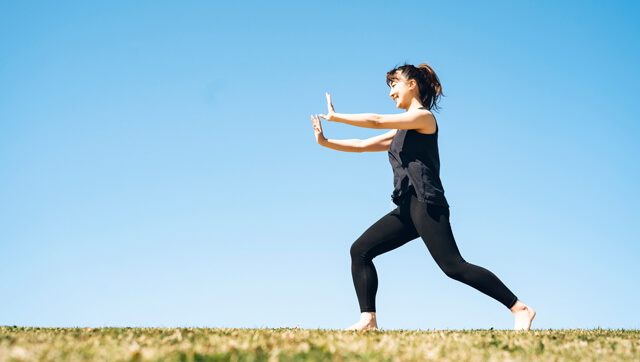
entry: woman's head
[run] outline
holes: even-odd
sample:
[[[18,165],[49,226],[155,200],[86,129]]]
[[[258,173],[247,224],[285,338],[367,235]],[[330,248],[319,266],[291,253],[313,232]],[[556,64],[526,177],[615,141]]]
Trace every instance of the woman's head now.
[[[399,82],[409,83],[414,80],[418,90],[418,96],[423,106],[430,110],[438,111],[440,107],[437,104],[442,93],[442,87],[437,76],[431,67],[424,62],[417,67],[407,64],[397,67],[387,73],[386,82],[389,87],[392,83]]]

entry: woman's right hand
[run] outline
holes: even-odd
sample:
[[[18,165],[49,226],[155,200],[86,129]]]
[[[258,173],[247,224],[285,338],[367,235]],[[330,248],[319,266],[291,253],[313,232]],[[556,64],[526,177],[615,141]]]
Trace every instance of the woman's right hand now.
[[[326,139],[323,134],[323,132],[321,122],[317,114],[315,117],[312,114],[311,118],[313,122],[313,126],[315,133],[316,140],[318,144],[322,144]]]
[[[320,114],[319,117],[324,119],[328,121],[333,121],[332,117],[334,116],[335,112],[335,110],[332,103],[331,96],[329,93],[326,93],[327,102],[328,112],[326,115]],[[318,117],[318,115],[315,116]]]

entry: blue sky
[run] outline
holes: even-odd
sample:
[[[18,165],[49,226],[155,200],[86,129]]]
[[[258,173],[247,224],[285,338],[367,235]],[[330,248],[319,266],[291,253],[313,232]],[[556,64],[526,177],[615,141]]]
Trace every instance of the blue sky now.
[[[384,81],[386,72],[398,64],[429,62],[439,75],[446,95],[439,114],[441,175],[451,209],[453,231],[464,259],[492,270],[524,301],[538,310],[533,328],[640,328],[639,255],[640,120],[636,111],[639,81],[640,5],[634,2],[556,1],[497,2],[365,1],[337,2],[113,2],[104,3],[66,2],[3,2],[0,6],[0,172],[0,325],[51,326],[277,327],[344,328],[358,320],[359,312],[350,274],[349,246],[367,227],[389,211],[392,176],[386,153],[349,154],[317,146],[309,115],[326,111],[324,92],[331,92],[338,113],[397,113]],[[422,242],[417,240],[374,260],[379,274],[378,317],[382,329],[512,328],[512,316],[501,304],[445,276],[434,263]],[[381,132],[325,122],[325,134],[330,138],[366,138]]]

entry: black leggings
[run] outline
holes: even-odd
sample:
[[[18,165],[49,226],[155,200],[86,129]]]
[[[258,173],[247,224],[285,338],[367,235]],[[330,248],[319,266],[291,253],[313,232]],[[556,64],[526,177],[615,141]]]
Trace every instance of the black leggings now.
[[[423,240],[435,261],[447,276],[464,283],[495,299],[510,308],[516,303],[517,297],[491,272],[481,267],[466,262],[462,257],[456,245],[449,221],[449,211],[447,207],[424,203],[417,200],[415,194],[408,194],[400,198],[397,208],[383,217],[362,234],[353,244],[351,248],[352,270],[353,281],[360,306],[361,312],[375,312],[375,298],[378,286],[378,278],[372,259],[379,255],[399,247],[420,236]]]

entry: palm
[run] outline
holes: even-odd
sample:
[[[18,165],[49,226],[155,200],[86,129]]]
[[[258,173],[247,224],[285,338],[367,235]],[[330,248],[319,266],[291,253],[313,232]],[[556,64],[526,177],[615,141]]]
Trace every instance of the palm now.
[[[331,96],[329,93],[326,93],[327,103],[328,111],[327,115],[320,114],[319,117],[324,119],[328,121],[332,121],[331,117],[335,114],[335,111],[332,103]]]
[[[329,93],[326,93],[328,109],[328,113],[330,114],[335,113],[335,111],[332,103],[331,96]]]
[[[319,143],[324,140],[325,140],[325,138],[323,134],[322,126],[320,120],[318,116],[311,116],[312,122],[313,120],[313,124],[316,140]]]

